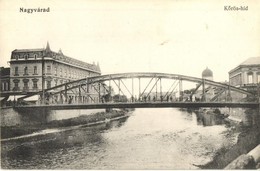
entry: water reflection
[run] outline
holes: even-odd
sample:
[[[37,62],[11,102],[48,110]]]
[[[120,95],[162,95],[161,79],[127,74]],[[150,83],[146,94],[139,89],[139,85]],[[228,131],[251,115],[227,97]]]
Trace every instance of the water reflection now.
[[[225,144],[232,144],[233,140],[233,135],[225,136],[230,130],[223,125],[219,125],[208,127],[204,127],[197,124],[198,116],[192,112],[181,111],[177,109],[138,109],[127,119],[123,119],[96,126],[70,130],[34,137],[5,142],[2,145],[2,167],[6,169],[196,169],[196,165],[206,163],[211,160],[215,152]],[[214,117],[212,118],[205,117],[204,122],[213,124]]]
[[[197,117],[197,124],[200,125],[207,126],[220,125],[225,123],[224,118],[224,116],[219,113],[215,113],[215,111],[211,109],[210,110],[206,110],[202,111],[204,110],[196,111],[195,113]]]
[[[2,161],[2,167],[8,169],[27,169],[44,168],[49,169],[57,167],[58,168],[64,168],[64,165],[60,166],[60,164],[68,162],[72,159],[77,158],[77,151],[81,150],[86,147],[91,144],[91,149],[85,148],[85,151],[92,151],[93,149],[97,149],[105,143],[105,139],[101,135],[103,131],[114,128],[118,128],[122,126],[126,122],[127,118],[124,118],[119,120],[91,127],[85,127],[85,128],[69,130],[55,133],[56,134],[47,134],[43,136],[39,137],[35,137],[2,143],[2,150],[1,155]],[[53,162],[53,158],[57,160]],[[58,156],[61,159],[57,159]]]

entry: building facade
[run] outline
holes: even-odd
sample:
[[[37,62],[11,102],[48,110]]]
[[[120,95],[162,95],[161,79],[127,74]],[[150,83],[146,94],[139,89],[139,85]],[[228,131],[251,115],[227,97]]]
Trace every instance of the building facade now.
[[[0,87],[1,93],[9,92],[10,90],[10,68],[6,68],[2,67],[0,69],[0,80],[1,84]]]
[[[101,71],[99,65],[91,64],[81,61],[74,59],[63,54],[60,49],[59,52],[55,52],[50,49],[49,43],[48,42],[46,48],[40,49],[16,49],[12,51],[10,63],[10,90],[19,94],[28,94],[32,92],[36,92],[42,90],[42,88],[46,89],[75,80],[95,76],[101,75]],[[44,83],[44,86],[41,84]]]
[[[230,71],[229,72],[229,79],[230,85],[238,87],[247,89],[249,91],[256,91],[257,84],[260,83],[260,57],[253,57],[249,58],[245,61]]]

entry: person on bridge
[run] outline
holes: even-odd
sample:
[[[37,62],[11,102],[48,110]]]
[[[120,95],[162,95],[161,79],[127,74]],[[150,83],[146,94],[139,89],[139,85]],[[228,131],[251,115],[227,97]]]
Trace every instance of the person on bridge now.
[[[163,96],[162,95],[160,96],[161,102],[163,102]]]

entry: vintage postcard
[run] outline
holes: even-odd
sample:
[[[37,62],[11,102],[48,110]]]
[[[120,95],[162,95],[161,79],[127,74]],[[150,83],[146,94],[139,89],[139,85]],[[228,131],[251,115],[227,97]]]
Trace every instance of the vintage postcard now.
[[[256,0],[243,1],[219,0],[208,1],[204,0],[143,0],[139,1],[117,0],[0,0],[0,94],[1,106],[0,110],[1,124],[1,169],[15,170],[19,169],[100,170],[150,170],[181,169],[185,170],[204,169],[260,169],[260,112],[260,1]]]

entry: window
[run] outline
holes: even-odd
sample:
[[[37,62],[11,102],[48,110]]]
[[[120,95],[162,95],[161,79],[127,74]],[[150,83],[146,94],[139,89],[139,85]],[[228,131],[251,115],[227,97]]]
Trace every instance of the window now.
[[[24,55],[25,60],[27,60],[29,56],[27,53],[26,55]]]
[[[51,66],[47,66],[47,73],[50,74],[51,72]]]
[[[24,85],[23,89],[24,91],[28,91],[29,89],[28,82],[30,81],[27,79],[23,79]]]
[[[24,82],[24,89],[28,89],[28,82]]]
[[[17,76],[18,74],[18,67],[15,67],[15,74],[13,75]]]
[[[37,81],[33,81],[33,89],[37,89],[38,87]]]
[[[47,81],[47,89],[51,88],[51,81]]]
[[[8,91],[9,89],[9,85],[7,81],[5,84],[5,90]]]
[[[2,91],[6,90],[5,89],[5,84],[6,83],[2,82]]]
[[[60,68],[60,77],[62,77],[62,68]]]
[[[257,83],[260,83],[260,73],[257,73]]]
[[[2,91],[8,91],[9,86],[8,82],[2,82]]]
[[[252,84],[253,82],[253,74],[254,73],[250,72],[248,74],[248,84]]]
[[[25,67],[24,70],[24,75],[28,75],[28,67]]]
[[[18,91],[19,89],[19,82],[14,82],[14,91]]]
[[[57,74],[57,68],[56,66],[54,70],[55,74],[56,76]]]
[[[35,54],[34,55],[34,59],[37,59],[37,56],[39,55]]]
[[[55,86],[57,86],[58,80],[56,80],[58,79],[54,80],[55,84]]]
[[[34,66],[34,73],[32,74],[37,75],[37,66]]]

